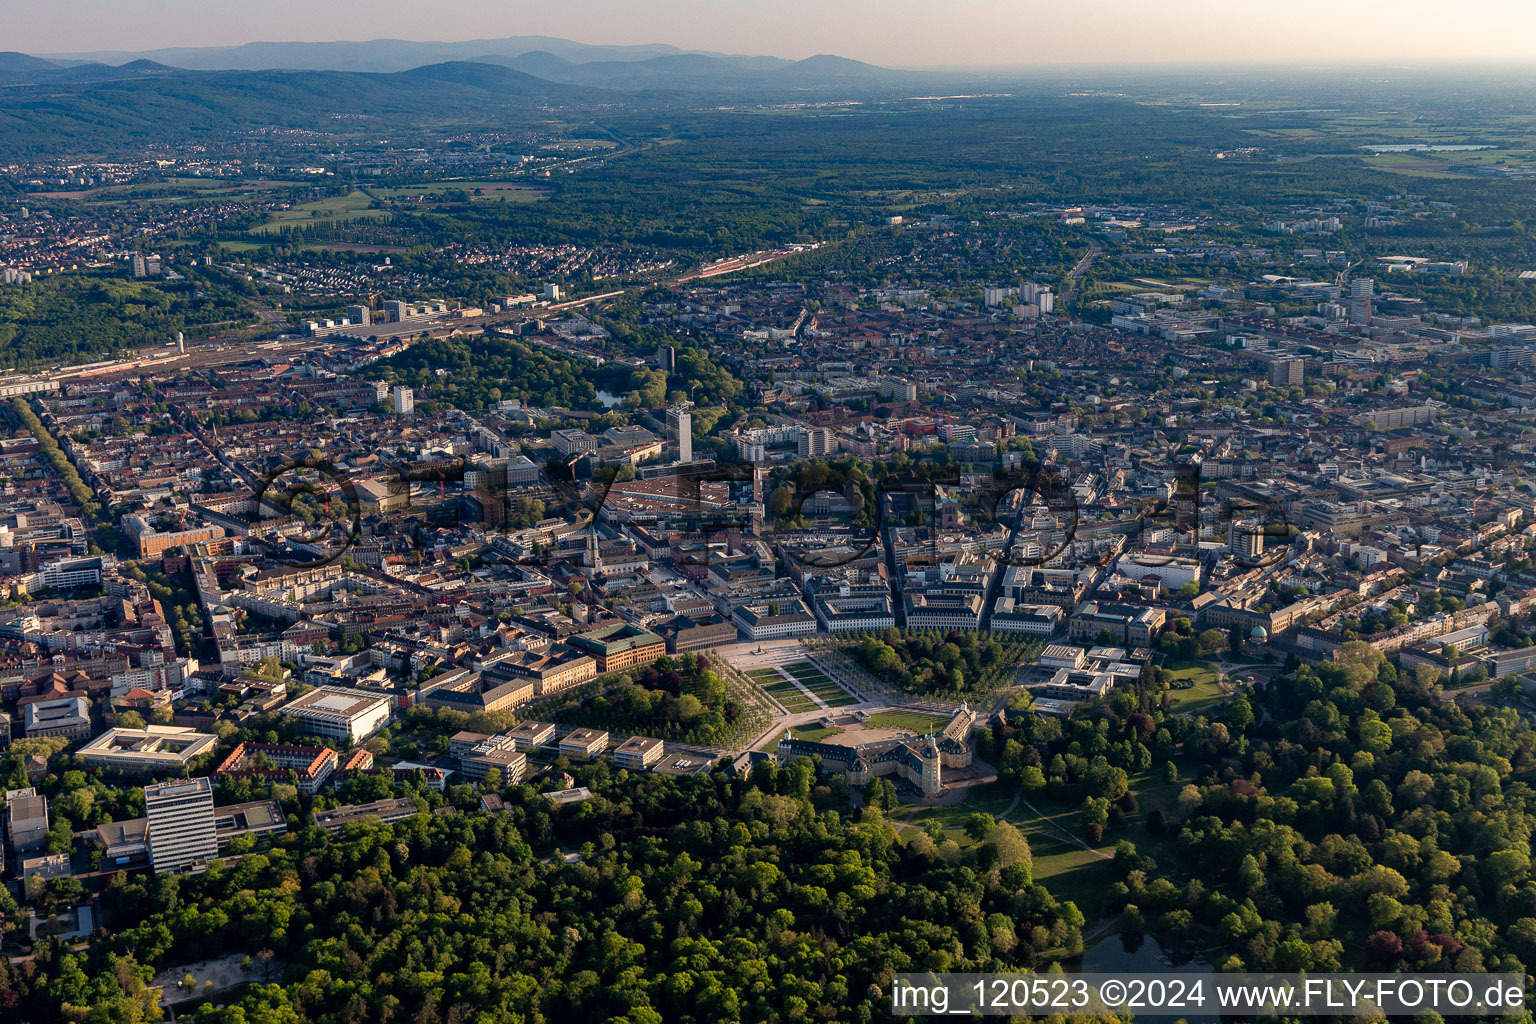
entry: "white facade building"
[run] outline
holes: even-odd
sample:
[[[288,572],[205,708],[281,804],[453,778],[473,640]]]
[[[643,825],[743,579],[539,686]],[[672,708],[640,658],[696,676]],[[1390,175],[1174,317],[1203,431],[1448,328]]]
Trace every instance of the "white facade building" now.
[[[171,782],[145,787],[144,791],[148,829],[149,857],[155,872],[180,871],[201,866],[217,855],[217,836],[214,814],[212,783],[206,776],[188,780]]]

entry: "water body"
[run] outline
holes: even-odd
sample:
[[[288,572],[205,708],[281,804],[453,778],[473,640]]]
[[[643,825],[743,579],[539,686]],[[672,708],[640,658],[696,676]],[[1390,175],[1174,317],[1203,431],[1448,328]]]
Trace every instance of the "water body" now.
[[[621,397],[617,397],[603,390],[597,390],[596,395],[598,400],[606,408],[611,409],[621,404],[623,400]]]
[[[1108,974],[1123,977],[1132,974],[1169,974],[1214,975],[1212,966],[1201,959],[1187,959],[1165,952],[1155,938],[1149,935],[1134,935],[1110,933],[1085,952],[1079,964],[1071,969],[1072,973]],[[1216,1014],[1203,1015],[1179,1014],[1190,1024],[1220,1024],[1220,1016]],[[1207,983],[1205,996],[1213,1001],[1214,995]]]
[[[1497,147],[1490,144],[1432,144],[1417,143],[1413,144],[1371,145],[1361,147],[1375,153],[1437,152],[1459,152],[1492,149]]]

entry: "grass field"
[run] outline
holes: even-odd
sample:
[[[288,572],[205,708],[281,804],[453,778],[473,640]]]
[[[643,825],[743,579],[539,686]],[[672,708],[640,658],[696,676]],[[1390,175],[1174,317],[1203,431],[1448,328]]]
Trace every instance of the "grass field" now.
[[[791,727],[789,731],[793,738],[809,741],[818,741],[841,734],[844,730],[837,727],[820,726],[813,724],[806,724]],[[782,732],[775,732],[758,748],[760,751],[771,752],[776,748],[782,736]]]
[[[857,703],[856,699],[841,686],[809,662],[797,662],[785,667],[785,670],[797,678],[805,687],[830,706],[841,707]]]
[[[1024,832],[1031,846],[1034,878],[1060,900],[1072,900],[1090,921],[1097,920],[1104,892],[1117,878],[1110,859],[1115,842],[1131,833],[1130,826],[1121,831],[1127,835],[1108,836],[1094,852],[1082,847],[1060,830],[1065,828],[1072,837],[1077,823],[1077,809],[1053,804],[1049,809],[1036,802],[1042,813],[1037,815],[1018,803],[1006,818]],[[927,830],[936,824],[943,832],[943,838],[953,840],[963,850],[975,844],[963,827],[974,813],[1003,814],[1013,802],[1013,790],[997,782],[972,789],[964,802],[957,805],[897,811],[893,817],[907,825]],[[908,828],[903,837],[909,842],[916,833]]]
[[[335,196],[275,212],[267,222],[253,230],[261,234],[277,233],[286,228],[356,219],[387,219],[390,215],[384,210],[370,209],[373,199],[362,191],[355,190],[343,196]]]
[[[1139,805],[1138,813],[1107,830],[1092,853],[1076,840],[1084,839],[1080,821],[1080,802],[1042,792],[1025,798],[1007,817],[1028,835],[1034,859],[1034,878],[1060,899],[1071,899],[1091,922],[1098,917],[1105,888],[1117,879],[1109,860],[1096,854],[1112,856],[1115,845],[1123,839],[1132,842],[1140,851],[1168,864],[1174,861],[1171,839],[1149,835],[1145,826],[1146,816],[1156,809],[1170,816],[1175,809],[1181,788],[1193,778],[1190,765],[1179,763],[1179,777],[1173,782],[1164,782],[1159,768],[1138,773],[1129,778],[1129,786]]]
[[[759,669],[749,673],[749,677],[783,705],[791,713],[818,710],[818,706],[811,700],[791,681],[774,669]]]
[[[865,724],[870,728],[903,729],[918,733],[926,732],[931,729],[939,729],[948,721],[938,716],[906,711],[883,711],[871,714]]]
[[[892,819],[926,832],[934,825],[943,830],[944,838],[953,840],[962,849],[972,846],[975,842],[964,830],[965,824],[973,814],[984,813],[995,817],[1008,809],[1013,800],[1014,790],[995,782],[969,789],[965,800],[961,804],[918,808],[907,805],[892,811]],[[905,841],[910,841],[916,833],[909,829],[904,832]]]
[[[427,202],[437,201],[450,191],[464,191],[474,201],[530,203],[548,198],[551,190],[523,184],[501,181],[439,181],[410,186],[372,187],[368,189],[369,193],[382,200],[406,201],[421,200]]]
[[[1169,659],[1162,666],[1174,680],[1191,682],[1193,686],[1172,690],[1174,709],[1178,711],[1198,710],[1221,700],[1225,695],[1218,684],[1215,663],[1203,660],[1191,660]]]

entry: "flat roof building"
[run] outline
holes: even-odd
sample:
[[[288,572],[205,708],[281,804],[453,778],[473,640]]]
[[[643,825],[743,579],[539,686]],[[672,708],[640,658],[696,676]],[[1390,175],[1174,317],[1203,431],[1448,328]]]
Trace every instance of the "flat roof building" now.
[[[144,793],[148,824],[148,843],[150,863],[157,874],[169,871],[198,870],[217,855],[217,839],[211,781],[206,776],[188,780],[164,783],[144,787]]]
[[[553,724],[533,721],[519,722],[508,734],[514,741],[515,749],[525,752],[550,742],[554,737],[556,729]]]
[[[79,750],[78,755],[90,767],[141,775],[156,774],[172,774],[182,771],[191,760],[212,750],[217,743],[217,736],[188,727],[150,725],[141,729],[113,728],[93,739]]]
[[[609,736],[608,731],[585,728],[579,728],[562,738],[559,745],[561,755],[581,760],[589,760],[601,754],[607,747]]]
[[[573,636],[566,642],[592,657],[596,661],[599,674],[615,671],[655,660],[666,653],[666,645],[662,637],[629,623],[619,623]]]
[[[47,797],[39,794],[31,787],[6,792],[7,835],[13,850],[18,856],[39,851],[46,847],[49,826]]]
[[[618,746],[614,752],[615,762],[621,767],[638,770],[648,769],[662,759],[665,747],[664,741],[654,738],[639,736],[631,736]]]
[[[382,823],[390,823],[412,817],[420,811],[414,801],[408,798],[388,798],[364,804],[344,805],[314,813],[313,822],[316,826],[330,830],[337,830],[354,822],[376,821]]]
[[[319,687],[283,707],[281,712],[297,719],[304,731],[315,735],[353,742],[358,742],[371,736],[388,723],[390,716],[390,699],[382,695],[333,687]]]

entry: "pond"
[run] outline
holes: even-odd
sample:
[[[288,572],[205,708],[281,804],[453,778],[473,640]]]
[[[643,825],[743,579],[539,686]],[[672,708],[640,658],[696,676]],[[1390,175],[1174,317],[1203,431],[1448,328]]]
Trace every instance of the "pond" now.
[[[1203,960],[1165,952],[1153,936],[1142,934],[1137,935],[1110,933],[1084,952],[1082,959],[1075,967],[1070,969],[1072,973],[1107,974],[1123,977],[1132,974],[1213,974],[1211,965]],[[1183,1018],[1190,1024],[1220,1024],[1219,1014],[1201,1016],[1191,1015]]]

